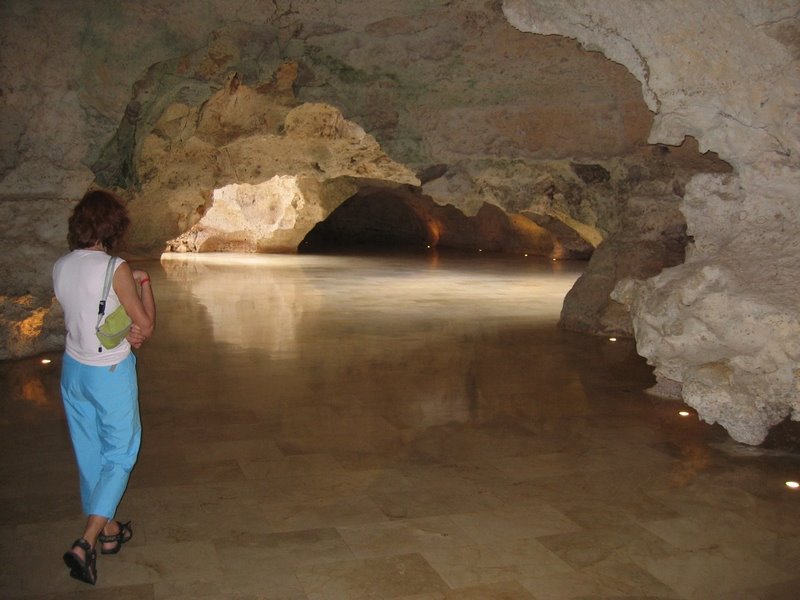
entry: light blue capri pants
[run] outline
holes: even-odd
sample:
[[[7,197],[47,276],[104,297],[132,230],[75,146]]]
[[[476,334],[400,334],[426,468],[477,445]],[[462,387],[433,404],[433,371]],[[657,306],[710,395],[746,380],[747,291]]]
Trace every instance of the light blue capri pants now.
[[[84,515],[96,515],[112,519],[127,486],[129,475],[137,460],[141,437],[135,355],[131,354],[115,366],[92,366],[83,364],[65,354],[61,373],[61,392],[80,477],[80,490]]]

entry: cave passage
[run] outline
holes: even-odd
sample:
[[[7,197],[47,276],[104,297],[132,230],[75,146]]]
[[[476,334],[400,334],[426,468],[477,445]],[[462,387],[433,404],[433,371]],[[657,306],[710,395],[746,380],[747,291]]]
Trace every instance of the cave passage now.
[[[377,193],[369,196],[356,195],[347,200],[331,213],[328,218],[319,223],[311,230],[298,247],[298,253],[333,253],[358,250],[363,252],[396,249],[410,251],[423,251],[437,245],[438,239],[436,227],[408,203],[388,193],[383,194]]]
[[[363,188],[346,200],[308,233],[298,247],[298,253],[311,254],[335,254],[341,252],[358,251],[362,252],[395,250],[421,252],[438,249],[543,257],[553,259],[571,259],[588,260],[593,250],[589,242],[567,246],[557,234],[558,227],[544,227],[528,216],[509,214],[496,206],[484,204],[474,216],[468,216],[452,205],[441,206],[412,186],[389,186],[384,188],[372,185]],[[565,236],[574,239],[577,234],[570,230]],[[562,224],[561,231],[569,229]]]

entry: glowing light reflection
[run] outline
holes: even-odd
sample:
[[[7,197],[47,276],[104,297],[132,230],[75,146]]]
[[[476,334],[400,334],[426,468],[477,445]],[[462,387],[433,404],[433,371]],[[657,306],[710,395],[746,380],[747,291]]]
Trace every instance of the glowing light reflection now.
[[[441,257],[436,253],[429,254],[426,259],[280,255],[202,254],[163,254],[161,262],[168,279],[185,288],[207,311],[205,317],[211,325],[213,339],[243,348],[264,348],[289,354],[295,350],[298,328],[302,321],[324,311],[377,330],[399,317],[448,320],[454,317],[497,320],[516,319],[536,321],[557,319],[566,294],[582,271],[580,265],[562,272],[541,265],[489,258],[479,260]]]
[[[789,488],[792,489],[796,489],[800,488],[800,483],[796,481],[788,481],[784,484]]]

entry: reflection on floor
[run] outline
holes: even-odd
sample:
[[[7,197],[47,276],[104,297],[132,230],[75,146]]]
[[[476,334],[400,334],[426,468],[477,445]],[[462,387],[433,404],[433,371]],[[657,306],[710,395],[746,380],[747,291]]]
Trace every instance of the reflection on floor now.
[[[59,355],[47,366],[34,359],[0,364],[1,465],[0,524],[0,597],[15,598],[374,600],[636,598],[689,599],[784,599],[800,597],[800,495],[783,484],[800,476],[799,457],[749,449],[729,441],[722,430],[677,413],[687,407],[648,396],[642,391],[654,382],[632,343],[570,334],[555,328],[561,299],[579,272],[541,261],[328,257],[177,257],[150,265],[160,310],[158,335],[138,353],[144,436],[143,450],[118,517],[134,521],[135,536],[119,555],[99,557],[99,584],[93,589],[70,579],[60,556],[81,529],[76,477],[58,394]]]

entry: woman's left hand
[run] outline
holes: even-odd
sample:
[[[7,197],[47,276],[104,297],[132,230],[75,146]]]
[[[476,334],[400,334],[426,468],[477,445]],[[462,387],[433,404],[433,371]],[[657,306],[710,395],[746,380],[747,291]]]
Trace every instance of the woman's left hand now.
[[[132,275],[134,280],[137,284],[141,285],[143,280],[149,280],[149,275],[146,270],[138,269],[132,269]]]
[[[140,328],[135,324],[133,324],[126,339],[128,340],[132,347],[136,348],[136,349],[140,348],[143,343],[147,338],[143,334]]]

